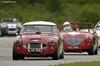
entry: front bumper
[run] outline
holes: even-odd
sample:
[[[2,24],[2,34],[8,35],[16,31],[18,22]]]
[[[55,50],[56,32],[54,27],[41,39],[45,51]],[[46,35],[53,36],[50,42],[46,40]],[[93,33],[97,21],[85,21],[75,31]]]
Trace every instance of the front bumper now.
[[[15,45],[14,47],[16,50],[18,54],[28,57],[47,57],[52,56],[52,53],[53,55],[56,50],[56,46],[48,46],[44,48],[40,48],[40,50],[34,51],[36,50],[32,51],[31,52],[32,49],[26,48],[22,45],[17,46]],[[33,49],[37,49],[38,48],[33,48]]]
[[[17,28],[2,28],[1,30],[3,35],[4,34],[9,34],[7,35],[11,34],[15,34],[19,31],[18,30]]]
[[[82,43],[75,46],[70,46],[70,45],[65,43],[64,46],[64,51],[67,52],[85,52],[92,48],[94,46],[90,43]]]

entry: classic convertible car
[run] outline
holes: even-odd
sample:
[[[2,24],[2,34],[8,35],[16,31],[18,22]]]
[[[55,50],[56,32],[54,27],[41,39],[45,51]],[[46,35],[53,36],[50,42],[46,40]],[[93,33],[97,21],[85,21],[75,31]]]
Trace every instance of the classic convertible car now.
[[[13,60],[25,59],[23,58],[27,57],[52,57],[53,60],[63,59],[64,57],[63,40],[60,35],[59,33],[59,29],[58,31],[56,24],[51,22],[41,21],[35,21],[31,22],[25,23],[24,22],[23,27],[20,33],[15,39],[14,43],[13,44],[13,54],[12,56]]]
[[[94,25],[90,23],[80,22],[69,22],[72,24],[78,24],[76,25],[78,26],[73,26],[75,30],[75,27],[76,27],[77,30],[69,32],[61,32],[61,36],[63,37],[64,41],[64,51],[67,52],[88,52],[89,55],[95,55],[93,54],[97,55],[98,53],[98,41],[97,37],[98,39],[96,32],[92,30],[94,32],[90,32],[92,31],[90,30],[94,28]],[[84,31],[84,29],[85,29],[88,28],[88,30]]]
[[[0,35],[1,37],[5,35],[16,35],[17,32],[21,32],[20,31],[22,27],[21,23],[16,21],[15,19],[9,19],[5,18],[7,19],[1,19],[0,26]]]

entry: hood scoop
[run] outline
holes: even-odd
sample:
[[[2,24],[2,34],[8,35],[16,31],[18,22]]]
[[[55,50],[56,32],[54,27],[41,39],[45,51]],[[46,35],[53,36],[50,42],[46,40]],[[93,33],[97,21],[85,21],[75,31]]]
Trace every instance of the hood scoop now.
[[[79,37],[70,37],[63,40],[71,46],[76,46],[82,42],[83,42],[83,38]]]

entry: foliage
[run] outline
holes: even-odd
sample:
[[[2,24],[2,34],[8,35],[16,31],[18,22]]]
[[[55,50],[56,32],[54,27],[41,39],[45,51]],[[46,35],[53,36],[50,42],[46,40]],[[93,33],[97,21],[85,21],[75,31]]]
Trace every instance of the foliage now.
[[[18,18],[21,22],[33,21],[40,20],[53,21],[59,25],[68,19],[71,20],[75,21],[79,21],[94,22],[92,23],[96,24],[96,22],[100,20],[100,0],[13,0],[17,2],[15,3],[1,3],[0,1],[0,18],[8,17],[9,19],[9,17],[13,18],[14,17]],[[0,0],[1,1],[6,1],[4,0]]]

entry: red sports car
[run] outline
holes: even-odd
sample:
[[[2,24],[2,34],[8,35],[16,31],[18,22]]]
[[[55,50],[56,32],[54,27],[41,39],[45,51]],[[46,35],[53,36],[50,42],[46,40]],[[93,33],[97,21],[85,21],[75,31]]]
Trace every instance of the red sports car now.
[[[14,43],[13,44],[13,54],[12,56],[13,60],[25,59],[23,58],[27,57],[52,57],[53,60],[63,59],[64,57],[64,52],[63,47],[64,43],[63,45],[63,40],[60,35],[56,25],[55,23],[43,21],[33,21],[35,22],[30,22],[23,24],[23,27],[20,33],[15,39]]]
[[[91,33],[91,29],[95,28],[94,27],[94,25],[90,23],[82,22],[71,22],[69,23],[73,25],[72,28],[73,26],[74,28],[74,30],[70,32],[66,31],[62,32],[64,31],[61,32],[61,36],[63,36],[64,42],[64,51],[67,52],[88,52],[89,55],[93,55],[96,54],[94,55],[98,54],[98,41],[96,32],[95,32],[93,29]],[[82,30],[85,29],[86,29],[86,31]],[[75,23],[77,26],[74,25]],[[76,27],[77,30],[75,30]]]

